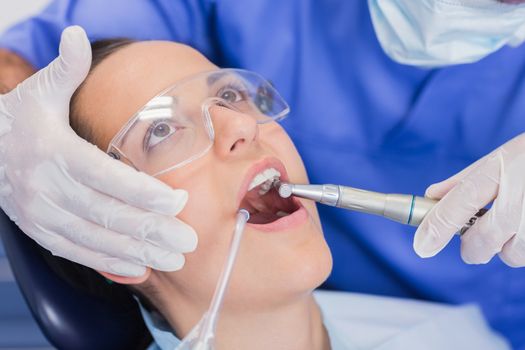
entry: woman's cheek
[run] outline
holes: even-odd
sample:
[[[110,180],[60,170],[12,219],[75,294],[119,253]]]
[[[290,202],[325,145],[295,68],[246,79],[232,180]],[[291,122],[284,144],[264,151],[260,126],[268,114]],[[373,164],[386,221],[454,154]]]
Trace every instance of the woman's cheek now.
[[[220,238],[225,236],[222,228],[217,223],[213,206],[209,200],[203,200],[204,196],[198,190],[192,189],[188,189],[189,196],[187,204],[177,217],[179,219],[193,228],[198,236],[198,243],[196,248],[193,252],[184,254],[186,262],[183,268],[177,276],[184,280],[188,287],[198,293],[205,292],[213,290],[214,282],[217,279],[224,256],[225,245]],[[193,282],[187,282],[189,278]],[[210,195],[212,201],[214,196]]]
[[[196,232],[198,237],[198,244],[196,253],[202,249],[202,247],[206,245],[207,240],[204,236],[204,232],[207,232],[207,226],[211,220],[208,219],[211,214],[208,205],[210,204],[210,200],[202,200],[207,197],[204,196],[198,186],[199,180],[195,180],[195,175],[193,180],[189,180],[187,176],[183,177],[179,174],[175,172],[169,172],[159,177],[159,180],[165,183],[169,186],[175,189],[185,189],[188,193],[188,199],[183,209],[177,214],[177,218],[186,224],[191,226]],[[187,173],[192,173],[183,168],[177,170],[184,173],[181,175],[187,175]],[[202,219],[203,213],[206,213],[207,220]],[[211,195],[209,197],[213,198],[215,196]]]

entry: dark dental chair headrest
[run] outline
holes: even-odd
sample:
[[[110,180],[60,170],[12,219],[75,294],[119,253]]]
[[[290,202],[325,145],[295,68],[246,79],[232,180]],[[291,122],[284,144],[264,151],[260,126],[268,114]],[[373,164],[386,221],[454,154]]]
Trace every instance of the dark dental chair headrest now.
[[[151,337],[143,322],[137,304],[126,287],[116,284],[108,284],[105,279],[94,271],[79,265],[51,255],[23,233],[4,213],[0,211],[0,233],[13,273],[33,316],[50,343],[60,349],[145,349],[151,342]]]

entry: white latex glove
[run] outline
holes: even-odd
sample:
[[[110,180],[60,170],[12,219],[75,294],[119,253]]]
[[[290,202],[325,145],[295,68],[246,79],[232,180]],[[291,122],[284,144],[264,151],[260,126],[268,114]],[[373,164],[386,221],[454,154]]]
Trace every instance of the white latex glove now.
[[[521,134],[449,179],[431,186],[426,190],[426,196],[437,199],[442,198],[426,217],[417,230],[414,241],[414,250],[422,257],[430,257],[438,253],[477,211],[494,200],[490,210],[475,223],[461,238],[461,256],[466,263],[476,264],[487,263],[496,253],[508,265],[514,267],[525,266],[525,134]]]
[[[0,96],[0,206],[25,233],[54,254],[98,270],[124,276],[138,277],[144,274],[147,266],[160,270],[177,270],[184,265],[183,253],[195,250],[197,237],[193,229],[175,217],[183,208],[187,200],[187,191],[174,190],[165,184],[110,157],[93,145],[78,137],[69,126],[69,104],[72,94],[87,75],[91,62],[91,48],[84,30],[77,26],[64,29],[61,40],[59,57],[9,93]]]

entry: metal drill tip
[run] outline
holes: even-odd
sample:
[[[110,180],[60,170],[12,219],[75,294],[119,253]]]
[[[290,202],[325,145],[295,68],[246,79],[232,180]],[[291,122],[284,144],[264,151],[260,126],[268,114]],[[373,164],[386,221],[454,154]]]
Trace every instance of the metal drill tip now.
[[[292,194],[292,185],[287,183],[283,183],[279,181],[275,185],[278,190],[279,195],[283,198],[289,198]]]

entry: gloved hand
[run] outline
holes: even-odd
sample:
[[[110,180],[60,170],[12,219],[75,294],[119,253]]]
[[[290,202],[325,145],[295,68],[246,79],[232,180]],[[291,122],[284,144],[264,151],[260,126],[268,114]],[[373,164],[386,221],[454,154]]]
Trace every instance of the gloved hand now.
[[[68,118],[70,97],[89,72],[91,61],[90,44],[83,29],[77,26],[67,28],[62,34],[59,56],[48,66],[26,80],[8,94],[0,95],[0,206],[25,233],[54,254],[98,270],[124,276],[135,277],[144,275],[147,266],[160,270],[177,270],[184,265],[183,253],[195,250],[197,237],[192,228],[174,217],[181,211],[187,200],[187,191],[174,190],[160,181],[111,158],[93,145],[78,137],[70,127]]]
[[[494,200],[490,210],[475,223],[461,238],[461,256],[465,262],[473,264],[487,263],[496,253],[509,266],[518,267],[525,266],[525,134],[521,134],[449,179],[431,186],[426,190],[426,196],[441,200],[428,214],[417,230],[414,241],[414,250],[422,257],[430,257],[438,253],[477,211]]]

